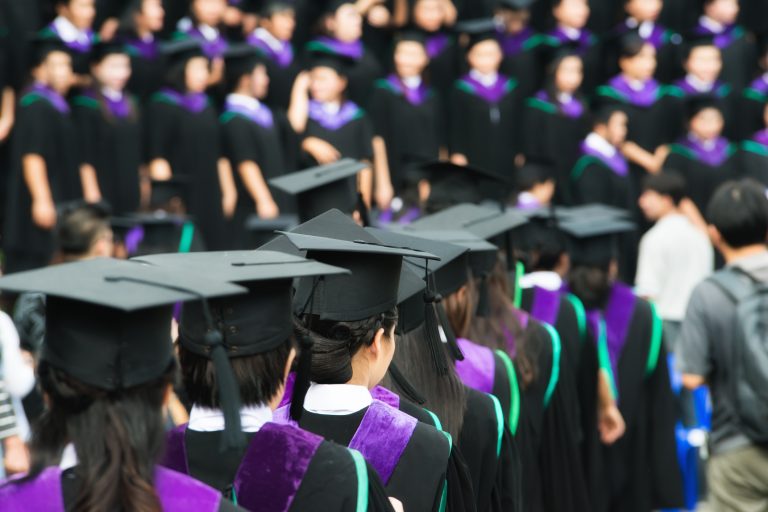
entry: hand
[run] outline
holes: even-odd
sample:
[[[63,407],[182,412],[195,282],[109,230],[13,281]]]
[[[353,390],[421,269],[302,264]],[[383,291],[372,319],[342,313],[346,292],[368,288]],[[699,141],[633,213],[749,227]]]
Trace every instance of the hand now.
[[[40,228],[46,230],[50,230],[55,226],[57,218],[56,210],[52,200],[40,200],[36,201],[33,201],[32,208],[32,218],[34,223]]]
[[[13,120],[8,119],[8,116],[3,116],[5,117],[0,118],[0,142],[5,141],[9,135],[13,127]]]
[[[624,419],[616,405],[612,404],[601,409],[598,414],[598,429],[600,433],[600,437],[602,442],[607,445],[611,445],[623,436],[626,430],[626,425]]]
[[[309,72],[305,71],[301,71],[297,76],[294,82],[293,89],[294,92],[301,92],[306,95],[308,95],[309,90],[311,82],[311,78]]]
[[[222,210],[224,215],[226,219],[231,219],[234,215],[237,203],[237,194],[225,193],[222,197]]]
[[[401,502],[395,498],[389,496],[389,500],[391,504],[393,509],[397,512],[404,512],[404,507],[402,503],[403,502]]]
[[[456,153],[451,155],[450,161],[454,164],[460,166],[467,166],[468,164],[468,160],[466,156],[462,154]]]
[[[338,150],[328,142],[316,137],[307,137],[302,144],[302,149],[308,153],[321,165],[329,164],[337,161],[341,156]]]
[[[375,202],[377,206],[380,210],[385,210],[389,208],[392,200],[394,197],[394,190],[390,182],[385,183],[378,183],[375,190],[374,197]]]
[[[267,198],[257,202],[256,208],[258,216],[263,219],[273,219],[277,217],[280,212],[278,206],[272,198]]]
[[[6,472],[10,475],[20,473],[25,473],[29,471],[30,463],[29,453],[24,443],[19,436],[12,436],[4,439],[4,459],[3,461]]]

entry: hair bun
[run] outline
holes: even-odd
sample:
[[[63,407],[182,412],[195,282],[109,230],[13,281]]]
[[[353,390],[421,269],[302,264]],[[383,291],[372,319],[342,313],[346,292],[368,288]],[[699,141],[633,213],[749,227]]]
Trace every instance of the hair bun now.
[[[349,341],[352,335],[351,329],[347,325],[343,324],[337,324],[330,330],[329,336],[332,340],[339,341]]]

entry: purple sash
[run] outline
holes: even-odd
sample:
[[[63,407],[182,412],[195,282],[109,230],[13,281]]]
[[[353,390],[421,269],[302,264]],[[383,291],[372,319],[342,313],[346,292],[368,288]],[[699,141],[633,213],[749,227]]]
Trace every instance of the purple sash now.
[[[374,400],[366,412],[361,423],[351,441],[349,447],[358,450],[371,465],[376,469],[384,484],[388,483],[408,444],[418,423],[416,419],[378,400]]]
[[[625,157],[617,150],[613,156],[609,157],[587,145],[585,140],[580,147],[581,152],[585,155],[591,156],[599,160],[616,174],[623,177],[629,173],[629,164]]]
[[[537,286],[533,288],[533,300],[531,310],[531,315],[538,320],[554,326],[559,312],[561,297],[559,292],[545,289]]]
[[[458,376],[465,385],[482,392],[488,393],[492,393],[494,385],[495,371],[495,361],[493,351],[489,348],[476,344],[469,340],[460,337],[457,342],[464,356],[464,360],[460,361],[456,361],[455,365]]]
[[[77,39],[69,42],[64,40],[54,22],[52,22],[47,27],[48,31],[56,35],[67,48],[77,53],[86,53],[91,51],[94,40],[94,32],[91,30],[86,30],[85,33],[87,37],[87,42],[82,42]]]
[[[413,89],[405,86],[400,78],[396,74],[391,74],[386,79],[388,83],[394,90],[399,92],[411,105],[421,105],[426,99],[429,93],[429,89],[423,81],[417,88]]]
[[[592,33],[586,29],[580,30],[579,35],[576,39],[571,39],[562,28],[557,27],[551,31],[546,35],[553,38],[561,45],[572,43],[576,43],[581,50],[590,47],[593,43]]]
[[[698,25],[694,30],[694,35],[709,36],[713,36],[713,41],[715,45],[722,50],[728,47],[736,40],[743,36],[744,32],[742,28],[735,24],[727,26],[722,32],[717,33],[702,25]]]
[[[315,121],[322,127],[328,130],[334,131],[338,130],[361,115],[361,111],[357,105],[351,101],[347,101],[342,104],[338,112],[334,113],[330,113],[324,109],[322,103],[314,100],[310,100],[309,105],[309,118]]]
[[[48,101],[59,113],[66,114],[70,113],[70,108],[65,98],[53,89],[39,83],[37,83],[29,88],[28,93],[36,94]],[[24,104],[23,97],[22,99],[22,105]]]
[[[526,43],[535,35],[535,31],[531,27],[526,27],[520,32],[513,34],[503,33],[499,34],[499,42],[503,50],[504,56],[515,56],[523,51]]]
[[[19,484],[11,484],[0,486],[0,501],[3,512],[27,512],[32,511],[65,512],[61,482],[62,470],[56,466],[44,469],[38,477],[31,481]],[[164,511],[168,512],[194,510],[204,512],[217,512],[222,498],[219,492],[190,477],[161,467],[156,468],[154,486]]]
[[[260,102],[257,108],[250,108],[227,100],[225,103],[225,112],[242,115],[254,123],[264,128],[272,128],[274,125],[274,118],[271,110],[265,105]]]
[[[388,389],[381,386],[376,386],[370,391],[373,398],[382,402],[394,408],[399,410],[400,402],[400,396]]]
[[[285,388],[284,395],[278,407],[280,408],[291,403],[296,377],[296,372],[290,372],[288,376],[285,384]]]
[[[238,504],[254,512],[288,511],[312,460],[323,439],[319,436],[288,425],[267,422],[253,437],[237,471],[233,485]],[[169,432],[164,465],[179,472],[188,473],[186,450],[184,439],[187,425],[182,425]]]
[[[700,161],[711,167],[717,167],[727,160],[730,155],[731,144],[726,138],[722,137],[717,138],[714,145],[710,148],[706,148],[698,141],[690,137],[687,137],[679,143],[684,147],[690,150],[696,157]]]
[[[214,40],[207,40],[198,27],[194,27],[186,32],[186,35],[194,39],[199,41],[202,47],[203,54],[209,59],[214,59],[222,57],[229,46],[227,42],[221,34],[218,34]]]
[[[514,89],[515,83],[503,75],[499,74],[494,84],[488,87],[468,74],[461,78],[459,82],[463,87],[472,91],[472,93],[489,103],[497,103],[512,90]]]
[[[193,93],[183,94],[171,88],[163,88],[157,93],[167,98],[173,103],[192,113],[200,113],[209,105],[209,99],[205,93]]]
[[[294,52],[291,43],[286,41],[280,41],[280,49],[276,50],[264,40],[253,34],[252,34],[247,37],[247,42],[251,45],[261,50],[275,62],[280,68],[286,68],[292,64],[294,59]]]
[[[155,39],[145,40],[137,37],[135,38],[125,39],[124,42],[129,49],[129,52],[147,60],[154,60],[158,58],[159,54],[159,45]]]
[[[361,40],[349,42],[342,41],[326,36],[322,36],[310,42],[308,46],[311,51],[317,49],[352,59],[356,61],[362,59],[364,52],[364,47]]]
[[[629,103],[641,107],[649,107],[655,104],[660,94],[660,86],[658,82],[653,79],[648,80],[642,84],[642,88],[638,90],[631,87],[629,83],[623,75],[617,75],[608,82],[608,86],[617,91],[626,98]]]
[[[627,335],[634,311],[637,298],[631,288],[621,283],[615,283],[613,287],[607,304],[604,311],[596,310],[587,311],[587,317],[588,325],[597,341],[599,334],[599,325],[601,318],[605,318],[607,348],[614,377],[618,383],[619,378],[618,369],[618,363],[623,349],[627,341]]]
[[[762,145],[767,146],[768,146],[768,129],[764,129],[759,131],[754,134],[751,140],[752,140]]]

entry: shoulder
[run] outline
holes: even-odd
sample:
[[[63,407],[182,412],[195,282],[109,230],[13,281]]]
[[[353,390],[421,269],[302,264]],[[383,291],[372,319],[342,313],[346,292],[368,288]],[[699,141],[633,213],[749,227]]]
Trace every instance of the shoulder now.
[[[222,499],[221,494],[216,490],[191,477],[163,467],[157,467],[155,475],[155,487],[161,499],[164,510],[173,511],[187,510],[193,508],[202,512],[209,511],[218,511]]]
[[[73,97],[72,103],[73,107],[88,110],[96,111],[100,109],[100,105],[99,101],[95,98],[89,95],[83,94]]]

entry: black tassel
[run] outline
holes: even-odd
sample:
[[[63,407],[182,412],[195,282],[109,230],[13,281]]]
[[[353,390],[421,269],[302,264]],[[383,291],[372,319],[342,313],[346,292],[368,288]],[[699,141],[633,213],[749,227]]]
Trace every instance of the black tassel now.
[[[213,362],[216,374],[216,380],[218,387],[220,407],[224,416],[225,426],[222,437],[220,450],[224,451],[229,448],[242,448],[245,444],[245,437],[242,431],[240,414],[241,404],[239,389],[231,368],[228,356],[224,347],[220,333],[216,330],[206,333],[206,344],[211,347],[210,358]]]
[[[488,276],[486,275],[480,278],[480,283],[478,289],[478,301],[476,309],[476,316],[481,318],[485,318],[489,316],[489,312],[490,308],[489,303]]]
[[[425,328],[424,330],[425,340],[429,349],[435,371],[440,376],[445,376],[448,372],[448,363],[439,331],[439,323],[437,315],[436,306],[441,300],[441,296],[432,294],[428,291],[424,296],[424,308]]]
[[[445,334],[446,342],[450,356],[455,361],[464,361],[464,356],[457,342],[455,334],[452,329],[449,322],[443,304],[439,303],[435,305],[438,313],[438,317],[444,333]]]
[[[427,401],[415,388],[399,369],[393,361],[389,367],[388,371],[393,381],[403,396],[409,400],[419,405],[422,405]]]
[[[369,210],[368,209],[363,198],[362,194],[358,192],[357,196],[356,207],[357,212],[358,210],[363,227],[369,227],[371,226]]]
[[[310,385],[312,354],[312,350],[313,342],[309,336],[305,335],[299,335],[300,349],[300,353],[296,371],[296,376],[290,410],[290,415],[293,420],[297,422],[301,419],[305,397]]]

